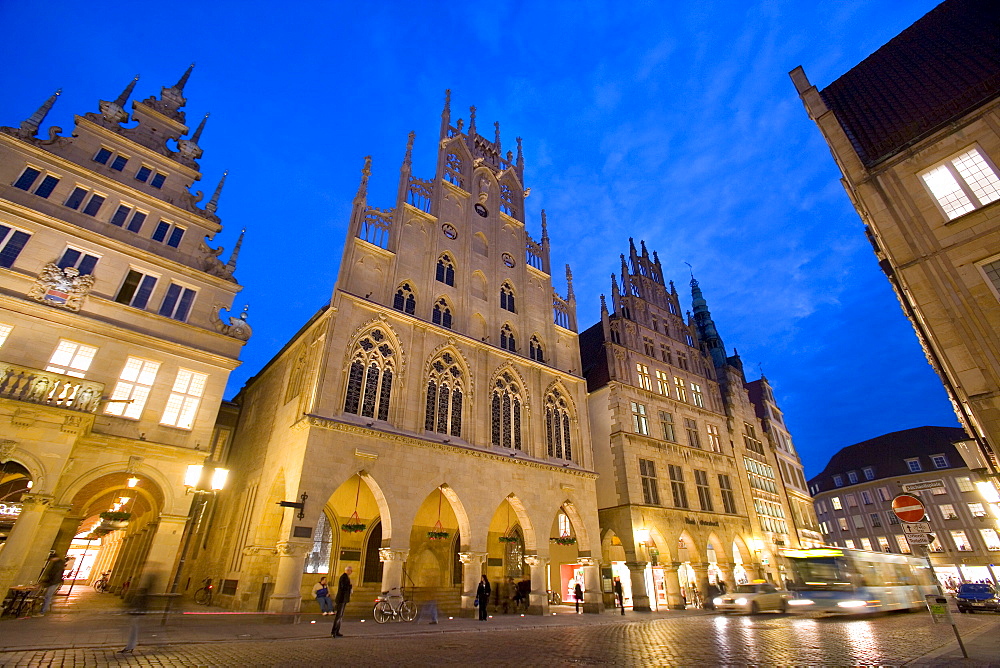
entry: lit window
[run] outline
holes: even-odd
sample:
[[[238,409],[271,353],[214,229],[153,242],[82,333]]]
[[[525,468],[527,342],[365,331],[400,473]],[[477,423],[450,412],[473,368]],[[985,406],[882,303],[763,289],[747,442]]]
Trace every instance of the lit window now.
[[[643,503],[650,505],[659,505],[659,500],[655,464],[652,460],[639,459],[640,480],[642,485]]]
[[[178,248],[186,230],[182,227],[176,225],[163,220],[159,220],[151,238],[155,241],[163,243],[171,247]]]
[[[59,182],[59,177],[52,175],[31,167],[26,167],[20,176],[14,183],[14,187],[27,191],[32,191],[35,195],[47,199]],[[39,183],[38,179],[43,173],[45,175]]]
[[[977,149],[973,148],[922,174],[921,177],[943,211],[949,219],[954,219],[968,212],[1000,199],[1000,182],[994,169]]]
[[[842,531],[848,531],[849,527],[847,519],[844,517],[837,518],[839,528]]]
[[[901,534],[895,534],[896,543],[900,553],[907,554],[911,553],[910,547],[905,535]]]
[[[943,519],[948,520],[954,520],[959,519],[952,504],[940,504],[939,509]]]
[[[657,392],[662,395],[669,396],[669,378],[667,374],[660,370],[656,370],[657,388]]]
[[[866,537],[862,537],[860,540],[862,549],[872,551],[872,544],[870,539]]]
[[[692,402],[695,406],[700,407],[704,407],[703,397],[700,385],[695,383],[690,383],[690,387],[692,398]]]
[[[635,433],[643,435],[648,435],[648,424],[645,405],[635,402],[631,402],[633,425]]]
[[[3,345],[13,328],[12,325],[0,324],[0,346],[4,346]]]
[[[98,349],[95,347],[66,340],[60,340],[58,346],[50,359],[46,370],[71,376],[83,378],[89,368]]]
[[[1000,537],[995,529],[989,528],[991,529],[981,529],[980,532],[987,550],[992,551],[1000,551]]]
[[[678,401],[687,402],[687,394],[686,385],[684,379],[678,377],[674,377],[674,381],[675,389],[677,396]]]
[[[716,452],[722,452],[722,446],[721,437],[719,429],[716,425],[708,424],[706,426],[710,449]]]
[[[650,391],[652,390],[648,366],[640,363],[636,363],[636,367],[638,379],[638,383],[641,388]]]
[[[325,512],[321,512],[313,536],[313,544],[311,552],[306,556],[304,573],[329,573],[330,556],[333,540],[332,529]]]
[[[871,467],[866,467],[862,470],[866,480],[873,480],[875,477],[874,469]]]
[[[84,251],[69,247],[64,252],[57,264],[60,268],[64,269],[68,267],[73,267],[77,269],[80,275],[87,275],[92,274],[100,256],[92,255]]]
[[[959,530],[952,530],[950,533],[953,541],[958,551],[973,551],[973,548],[966,535],[965,531]]]
[[[931,460],[935,468],[939,469],[948,467],[948,461],[946,456],[942,454],[932,455]]]
[[[955,480],[960,491],[963,492],[970,492],[975,491],[975,488],[971,481],[970,477],[964,476],[966,477],[957,477]]]
[[[161,424],[186,429],[191,429],[207,382],[207,375],[181,368],[178,373],[166,405]]]
[[[920,472],[922,469],[921,465],[918,459],[906,459],[905,462],[910,472]]]
[[[856,549],[856,545],[854,540],[852,539],[845,539],[845,546],[849,549]]]
[[[27,241],[31,236],[29,232],[10,227],[0,223],[0,267],[11,268]]]
[[[179,321],[186,321],[188,316],[196,294],[195,290],[184,287],[176,283],[171,283],[164,298],[159,310],[159,314]]]
[[[572,532],[572,525],[568,516],[564,513],[559,513],[557,518],[558,522],[558,528],[560,536],[569,536]]]
[[[160,364],[157,362],[130,357],[127,360],[105,410],[106,413],[135,419],[140,418]]]
[[[130,269],[124,281],[115,298],[116,302],[124,304],[141,309],[145,308],[157,281],[156,277],[148,275],[134,269]]]
[[[835,496],[831,498],[831,503],[834,510],[841,510],[843,509],[841,501],[839,497]]]
[[[978,517],[980,518],[987,517],[987,513],[985,507],[983,503],[967,503],[969,510],[973,517]]]
[[[932,495],[945,495],[948,493],[946,488],[943,486],[939,487],[935,487],[930,490]]]

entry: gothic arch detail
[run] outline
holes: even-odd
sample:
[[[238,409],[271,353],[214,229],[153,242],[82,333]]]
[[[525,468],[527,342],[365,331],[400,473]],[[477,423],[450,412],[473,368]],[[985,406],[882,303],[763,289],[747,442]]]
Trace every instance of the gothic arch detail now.
[[[398,287],[393,298],[393,308],[410,315],[414,315],[416,307],[416,300],[412,281],[404,281]]]
[[[559,383],[554,383],[547,391],[544,399],[546,452],[547,456],[564,460],[573,461],[577,442],[573,434],[574,430],[571,425],[575,420],[572,401],[565,389]]]
[[[464,407],[466,402],[467,386],[467,375],[458,355],[446,349],[434,357],[427,372],[427,380],[424,430],[461,438]]]
[[[523,450],[523,421],[525,401],[524,381],[509,367],[497,374],[493,381],[490,399],[491,429],[491,446]]]
[[[344,412],[385,421],[388,420],[391,394],[398,367],[398,347],[380,326],[374,326],[358,338],[353,347],[349,365],[344,404]]]

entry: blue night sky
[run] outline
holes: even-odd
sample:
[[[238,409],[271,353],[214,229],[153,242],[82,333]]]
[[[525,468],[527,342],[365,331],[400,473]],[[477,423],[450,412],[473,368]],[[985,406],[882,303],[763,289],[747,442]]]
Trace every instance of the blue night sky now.
[[[740,350],[750,380],[767,374],[810,477],[818,473],[836,449],[883,433],[923,425],[955,425],[953,412],[874,258],[825,143],[795,93],[787,72],[801,64],[813,83],[822,89],[936,5],[933,0],[714,2],[250,2],[84,5],[56,0],[45,4],[0,3],[0,22],[7,26],[0,77],[0,124],[16,126],[58,87],[64,92],[46,122],[71,130],[73,115],[96,110],[98,99],[113,99],[137,72],[142,76],[132,99],[143,99],[176,81],[190,62],[198,63],[185,90],[189,126],[212,112],[201,142],[204,180],[193,188],[211,192],[224,169],[231,172],[218,209],[226,229],[213,242],[230,250],[242,226],[248,230],[236,274],[244,289],[234,310],[249,302],[253,335],[228,386],[231,397],[327,299],[335,283],[350,209],[365,155],[374,158],[368,204],[391,208],[408,131],[415,130],[414,176],[432,179],[444,90],[451,88],[453,121],[476,104],[479,130],[492,137],[492,121],[500,121],[504,153],[523,136],[529,232],[540,237],[540,209],[547,209],[556,289],[565,294],[562,265],[572,264],[581,331],[599,318],[599,294],[607,292],[631,236],[659,253],[666,274],[689,299],[687,261],[693,265],[726,346]]]

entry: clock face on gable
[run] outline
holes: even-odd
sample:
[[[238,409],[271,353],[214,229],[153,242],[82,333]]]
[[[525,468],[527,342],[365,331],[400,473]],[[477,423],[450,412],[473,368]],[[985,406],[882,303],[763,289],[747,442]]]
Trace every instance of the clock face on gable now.
[[[513,257],[508,253],[503,253],[502,258],[505,265],[509,268],[513,268],[515,265],[515,261]]]

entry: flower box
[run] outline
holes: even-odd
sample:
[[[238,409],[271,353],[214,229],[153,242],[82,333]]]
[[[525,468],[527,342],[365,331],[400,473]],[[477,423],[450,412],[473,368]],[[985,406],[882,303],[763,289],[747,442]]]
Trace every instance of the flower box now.
[[[571,536],[558,536],[560,537],[550,538],[551,542],[561,545],[572,545],[576,543],[577,539]]]

